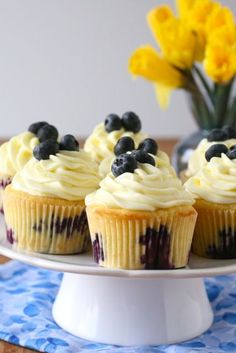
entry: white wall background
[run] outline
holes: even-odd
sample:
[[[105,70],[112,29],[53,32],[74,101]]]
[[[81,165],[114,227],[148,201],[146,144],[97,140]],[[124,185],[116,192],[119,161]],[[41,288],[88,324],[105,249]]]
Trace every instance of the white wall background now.
[[[164,2],[173,4],[175,0],[35,0],[0,0],[0,136],[9,136],[25,130],[31,122],[44,119],[56,125],[62,133],[75,133],[83,136],[89,134],[92,128],[110,112],[121,114],[128,110],[135,110],[142,118],[144,130],[158,136],[182,136],[194,130],[195,126],[187,107],[182,93],[175,93],[168,111],[162,112],[155,100],[152,85],[140,79],[133,81],[127,71],[127,61],[132,50],[142,44],[154,42],[145,21],[145,15],[149,9]],[[224,0],[225,4],[236,9],[236,0]]]

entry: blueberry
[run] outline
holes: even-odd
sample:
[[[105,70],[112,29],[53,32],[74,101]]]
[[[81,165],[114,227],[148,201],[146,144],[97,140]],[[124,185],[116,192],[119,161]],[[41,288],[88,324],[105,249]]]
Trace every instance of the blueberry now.
[[[236,145],[234,145],[230,147],[227,153],[228,158],[232,160],[235,159],[236,159]]]
[[[34,157],[38,160],[44,160],[49,159],[50,154],[51,155],[55,155],[59,150],[59,145],[57,141],[51,139],[51,140],[49,139],[37,145],[36,146],[33,151],[33,153]]]
[[[42,142],[51,139],[57,140],[58,136],[58,130],[52,125],[47,124],[40,128],[37,133],[37,136],[40,142]]]
[[[215,144],[208,148],[208,149],[205,154],[205,157],[208,162],[214,157],[221,157],[221,155],[222,153],[227,154],[228,150],[227,146],[226,146],[223,144]]]
[[[120,130],[122,127],[122,125],[121,120],[119,116],[115,114],[111,114],[107,116],[105,120],[105,130],[109,133],[116,130]]]
[[[125,137],[120,138],[114,148],[114,152],[116,156],[118,156],[129,151],[131,151],[135,149],[135,145],[134,142],[132,138],[127,136],[123,136]]]
[[[228,139],[228,135],[227,134],[224,130],[218,129],[212,129],[207,138],[209,142],[218,141],[224,141]]]
[[[226,126],[223,127],[223,131],[227,134],[228,139],[236,138],[236,129],[234,127],[226,125]]]
[[[137,167],[137,162],[135,159],[135,158],[128,154],[122,154],[116,158],[112,165],[111,169],[114,176],[117,177],[122,174],[128,172],[133,173],[134,171]]]
[[[141,150],[142,150],[147,153],[152,153],[150,154],[156,155],[158,150],[158,146],[155,140],[154,140],[150,138],[147,138],[145,139],[139,144],[138,149]]]
[[[31,133],[37,134],[39,130],[40,129],[44,126],[49,124],[48,123],[44,121],[40,121],[42,122],[37,122],[32,124],[29,126],[28,131],[33,132]]]
[[[143,163],[147,163],[152,165],[155,166],[155,162],[154,158],[144,151],[142,150],[136,150],[131,153],[131,154],[138,162]]]
[[[122,124],[125,130],[127,131],[131,131],[134,133],[138,133],[141,129],[141,122],[139,117],[133,112],[128,112],[124,113],[121,119],[122,120]]]
[[[73,135],[69,134],[67,134],[61,138],[60,146],[60,150],[77,151],[79,150],[79,144],[78,142]]]

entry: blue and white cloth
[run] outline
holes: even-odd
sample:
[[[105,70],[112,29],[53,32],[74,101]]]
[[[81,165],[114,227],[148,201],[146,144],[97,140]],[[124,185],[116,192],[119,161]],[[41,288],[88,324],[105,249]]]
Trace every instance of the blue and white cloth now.
[[[57,326],[53,320],[51,312],[53,302],[59,287],[60,282],[62,277],[61,273],[45,270],[14,261],[8,263],[0,266],[0,339],[19,345],[44,352],[53,353],[77,353],[81,352],[86,353],[97,352],[108,353],[195,353],[193,352],[211,353],[236,352],[236,275],[225,276],[221,276],[214,278],[206,279],[206,284],[208,295],[213,307],[215,316],[213,326],[205,333],[196,339],[175,345],[142,347],[123,347],[113,346],[90,342],[76,337],[67,333]]]

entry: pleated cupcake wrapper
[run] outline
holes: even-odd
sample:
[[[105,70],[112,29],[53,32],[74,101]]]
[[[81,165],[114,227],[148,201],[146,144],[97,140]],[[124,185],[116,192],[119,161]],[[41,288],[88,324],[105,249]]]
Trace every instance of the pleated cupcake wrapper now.
[[[236,207],[228,205],[219,206],[208,203],[196,202],[196,209],[198,213],[198,218],[194,233],[192,248],[194,253],[200,256],[211,258],[225,259],[236,258]]]
[[[195,210],[191,207],[184,211],[184,207],[175,211],[161,211],[151,212],[147,217],[147,211],[142,219],[141,212],[129,212],[129,216],[124,216],[124,212],[116,211],[112,216],[110,211],[106,212],[106,209],[100,210],[94,207],[87,207],[87,212],[91,238],[93,248],[94,258],[99,265],[112,268],[135,269],[163,269],[180,268],[186,266],[189,256],[196,216]]]
[[[1,174],[0,177],[0,213],[4,213],[3,208],[3,192],[5,189],[7,185],[11,184],[12,180],[12,178],[8,177],[3,177]]]
[[[90,241],[85,207],[79,204],[70,206],[43,204],[41,200],[37,203],[37,196],[33,202],[32,199],[23,199],[16,197],[11,192],[10,196],[4,193],[4,205],[5,217],[7,228],[7,237],[10,242],[16,242],[18,248],[36,252],[55,254],[70,254],[82,252],[86,250]]]

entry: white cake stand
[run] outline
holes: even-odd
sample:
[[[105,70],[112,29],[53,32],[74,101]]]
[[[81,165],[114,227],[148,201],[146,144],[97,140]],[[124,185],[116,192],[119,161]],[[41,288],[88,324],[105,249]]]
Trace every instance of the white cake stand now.
[[[213,313],[208,300],[202,277],[213,276],[231,273],[236,271],[236,260],[208,260],[191,255],[188,268],[176,270],[115,270],[99,267],[94,264],[91,254],[65,256],[47,255],[18,251],[5,240],[5,231],[2,217],[0,223],[0,253],[8,257],[33,265],[53,270],[64,272],[64,276],[60,288],[53,306],[53,316],[58,325],[67,331],[77,336],[98,342],[120,345],[152,345],[176,343],[198,336],[211,326],[213,319]]]

